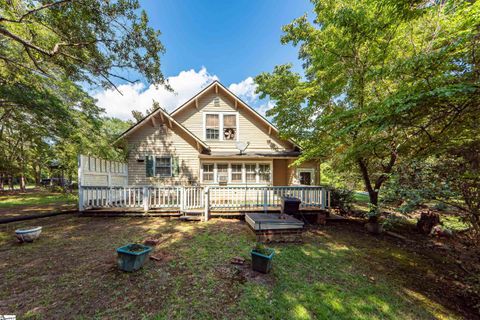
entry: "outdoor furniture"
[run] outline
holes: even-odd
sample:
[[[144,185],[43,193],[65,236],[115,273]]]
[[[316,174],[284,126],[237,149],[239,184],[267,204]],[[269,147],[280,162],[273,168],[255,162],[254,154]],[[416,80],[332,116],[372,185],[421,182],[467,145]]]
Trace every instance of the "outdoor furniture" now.
[[[299,211],[299,207],[301,203],[301,200],[297,198],[288,196],[282,196],[281,207],[281,213],[284,214],[294,214],[298,212]]]

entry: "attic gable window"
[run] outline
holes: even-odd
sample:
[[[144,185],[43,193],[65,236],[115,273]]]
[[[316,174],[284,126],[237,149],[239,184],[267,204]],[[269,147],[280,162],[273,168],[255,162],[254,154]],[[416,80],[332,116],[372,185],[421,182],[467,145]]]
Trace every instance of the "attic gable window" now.
[[[238,140],[238,112],[212,112],[210,113],[204,113],[204,136],[205,140],[236,141]]]
[[[217,114],[207,114],[205,119],[206,119],[205,127],[206,129],[205,136],[207,140],[218,140],[219,138],[220,126],[219,119],[219,115]]]
[[[228,114],[230,115],[223,115],[223,128],[224,140],[236,140],[236,133],[237,129],[236,120],[237,119],[236,115],[232,115]]]

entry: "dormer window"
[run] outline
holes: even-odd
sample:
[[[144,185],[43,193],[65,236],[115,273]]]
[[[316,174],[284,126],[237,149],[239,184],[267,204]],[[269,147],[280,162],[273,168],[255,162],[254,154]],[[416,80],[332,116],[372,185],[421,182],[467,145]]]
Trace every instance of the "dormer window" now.
[[[204,113],[204,139],[207,140],[232,141],[238,141],[238,113],[234,112],[211,112],[207,113]]]

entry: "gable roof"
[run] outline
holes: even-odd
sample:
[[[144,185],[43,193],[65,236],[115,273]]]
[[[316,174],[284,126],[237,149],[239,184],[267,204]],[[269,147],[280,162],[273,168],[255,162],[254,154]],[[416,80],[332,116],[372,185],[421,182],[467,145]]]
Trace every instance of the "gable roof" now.
[[[216,87],[217,90],[220,89],[225,93],[236,101],[236,105],[242,107],[249,112],[255,117],[268,126],[268,128],[279,134],[279,130],[269,121],[254,109],[247,104],[217,80],[215,80],[210,84],[198,93],[183,104],[175,109],[169,114],[173,117],[182,110],[189,105],[199,98],[212,88]],[[288,141],[301,150],[301,147],[294,141],[288,138],[287,142]]]
[[[122,139],[125,138],[142,126],[146,124],[150,120],[155,121],[156,117],[160,116],[163,122],[168,123],[171,130],[175,131],[177,130],[181,131],[189,136],[195,140],[198,145],[202,146],[205,150],[210,151],[210,147],[202,140],[199,138],[184,126],[177,121],[162,108],[161,107],[146,116],[128,129],[117,138],[114,143],[115,144]],[[175,126],[171,125],[175,123]]]

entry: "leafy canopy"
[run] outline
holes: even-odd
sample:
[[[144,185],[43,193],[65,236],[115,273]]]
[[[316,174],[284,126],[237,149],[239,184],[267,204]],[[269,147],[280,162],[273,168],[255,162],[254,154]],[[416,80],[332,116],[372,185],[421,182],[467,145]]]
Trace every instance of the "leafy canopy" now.
[[[314,21],[304,15],[283,28],[282,44],[291,43],[299,48],[299,57],[303,62],[303,75],[293,71],[290,64],[276,66],[272,73],[261,73],[255,80],[262,98],[269,96],[277,104],[269,112],[285,137],[297,139],[304,148],[303,159],[316,158],[328,159],[334,168],[343,171],[357,170],[362,178],[372,204],[377,206],[379,191],[398,163],[420,151],[428,153],[459,132],[471,131],[471,117],[478,108],[478,62],[478,57],[471,57],[476,45],[480,15],[478,2],[461,1],[393,1],[314,0]]]

